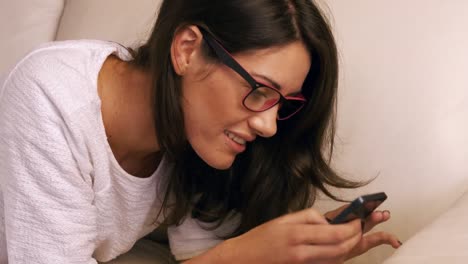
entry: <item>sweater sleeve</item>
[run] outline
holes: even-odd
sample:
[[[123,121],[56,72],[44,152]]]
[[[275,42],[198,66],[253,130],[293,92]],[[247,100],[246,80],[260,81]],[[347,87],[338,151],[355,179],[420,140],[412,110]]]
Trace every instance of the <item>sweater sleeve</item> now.
[[[0,255],[7,254],[8,264],[28,263],[48,263],[98,263],[92,257],[96,244],[97,233],[96,226],[96,209],[93,204],[94,194],[90,176],[81,174],[77,162],[70,148],[70,130],[66,124],[64,115],[54,102],[53,91],[41,74],[37,72],[36,64],[23,62],[22,66],[17,67],[7,79],[0,94],[0,197],[3,201],[3,221],[5,253],[0,242]]]

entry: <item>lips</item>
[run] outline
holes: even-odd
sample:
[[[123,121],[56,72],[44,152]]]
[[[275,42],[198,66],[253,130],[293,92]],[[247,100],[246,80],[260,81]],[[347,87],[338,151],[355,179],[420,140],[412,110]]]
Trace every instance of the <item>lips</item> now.
[[[223,132],[232,140],[237,143],[241,145],[245,145],[246,144],[246,140],[236,135],[231,132],[227,131]]]

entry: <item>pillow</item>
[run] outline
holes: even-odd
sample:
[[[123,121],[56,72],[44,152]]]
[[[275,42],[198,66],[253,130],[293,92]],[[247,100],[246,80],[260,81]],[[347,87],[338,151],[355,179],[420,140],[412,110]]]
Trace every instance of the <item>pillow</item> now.
[[[24,0],[6,1],[0,1],[0,34],[2,38],[0,45],[1,58],[0,63],[0,76],[5,75],[7,70],[13,66],[19,59],[36,46],[42,43],[54,40],[60,18],[63,10],[64,0]]]
[[[158,12],[162,0],[141,0],[137,1],[119,0],[67,0],[64,12],[57,35],[57,40],[82,39],[95,39],[115,41],[126,46],[134,47],[144,42],[151,31]]]

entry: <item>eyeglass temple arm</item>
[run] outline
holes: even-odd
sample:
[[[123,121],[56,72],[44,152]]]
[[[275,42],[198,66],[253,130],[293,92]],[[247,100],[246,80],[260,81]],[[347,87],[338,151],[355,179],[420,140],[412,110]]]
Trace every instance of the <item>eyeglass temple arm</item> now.
[[[225,64],[236,72],[242,77],[250,84],[253,89],[257,88],[257,83],[243,67],[232,58],[228,51],[227,52],[218,41],[213,38],[212,38],[210,34],[204,30],[201,31],[205,31],[203,35],[208,44],[216,54],[219,59],[225,63],[223,64]]]

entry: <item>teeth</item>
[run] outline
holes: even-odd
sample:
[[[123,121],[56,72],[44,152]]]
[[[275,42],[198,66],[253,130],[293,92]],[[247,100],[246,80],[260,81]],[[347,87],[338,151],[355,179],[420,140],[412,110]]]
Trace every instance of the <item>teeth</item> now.
[[[234,141],[239,144],[244,145],[246,144],[246,141],[243,139],[238,137],[231,133],[227,131],[225,131],[225,133],[228,137]]]

